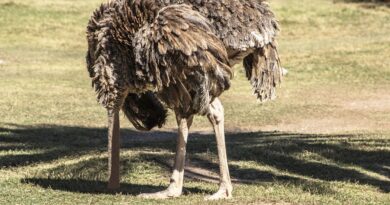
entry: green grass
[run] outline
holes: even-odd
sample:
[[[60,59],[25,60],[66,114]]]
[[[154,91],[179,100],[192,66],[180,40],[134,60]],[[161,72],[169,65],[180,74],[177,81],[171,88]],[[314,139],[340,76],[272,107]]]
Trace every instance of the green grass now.
[[[359,4],[327,0],[273,0],[271,4],[279,19],[283,30],[279,38],[280,52],[284,66],[291,71],[278,91],[278,100],[262,105],[257,103],[245,78],[241,67],[236,67],[236,75],[232,89],[224,94],[222,98],[225,108],[229,163],[232,177],[236,180],[233,200],[210,203],[212,204],[390,204],[390,199],[390,29],[390,8],[383,6],[368,8]],[[144,200],[134,197],[139,193],[161,190],[168,185],[171,161],[174,155],[175,142],[166,136],[175,136],[173,115],[164,130],[154,135],[163,137],[157,140],[134,140],[132,136],[142,135],[149,139],[147,133],[137,133],[122,116],[122,188],[116,192],[110,192],[105,187],[107,173],[106,150],[106,119],[105,110],[97,104],[85,66],[84,57],[86,49],[85,27],[90,14],[101,2],[96,0],[75,1],[71,0],[52,1],[48,0],[0,0],[0,63],[0,93],[0,204],[204,204],[203,196],[217,191],[217,184],[191,178],[185,179],[185,195],[177,199],[164,201]],[[215,140],[207,131],[212,130],[206,119],[197,116],[192,131],[199,131],[189,140],[188,151],[188,164],[217,173],[218,169]]]

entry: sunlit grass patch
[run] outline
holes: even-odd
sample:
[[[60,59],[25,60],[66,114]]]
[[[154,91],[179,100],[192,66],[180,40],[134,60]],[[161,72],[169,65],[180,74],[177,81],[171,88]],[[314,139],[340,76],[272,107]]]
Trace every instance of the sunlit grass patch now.
[[[282,63],[289,71],[278,93],[278,100],[264,104],[257,103],[240,65],[235,68],[236,75],[231,89],[222,96],[227,133],[227,145],[230,170],[234,183],[234,200],[209,203],[212,204],[390,204],[390,106],[389,101],[390,79],[390,10],[383,6],[368,9],[358,4],[320,0],[285,1],[274,0],[271,5],[281,23],[282,31],[279,40]],[[91,12],[102,2],[94,0],[79,1],[69,0],[56,1],[46,0],[2,0],[0,7],[0,204],[205,204],[202,196],[215,192],[217,188],[216,180],[218,176],[218,164],[215,140],[209,122],[203,117],[197,117],[191,131],[195,132],[189,139],[186,177],[183,197],[166,201],[144,200],[135,197],[139,193],[163,190],[168,184],[175,148],[176,124],[171,113],[166,129],[152,134],[135,132],[128,121],[121,114],[122,136],[121,168],[122,188],[113,192],[106,189],[107,169],[107,138],[105,111],[96,101],[85,66],[85,52],[86,48],[85,27]]]

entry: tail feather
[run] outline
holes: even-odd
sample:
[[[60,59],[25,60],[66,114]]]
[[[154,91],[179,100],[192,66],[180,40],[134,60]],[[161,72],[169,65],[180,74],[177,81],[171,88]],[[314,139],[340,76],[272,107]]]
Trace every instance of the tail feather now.
[[[126,98],[122,108],[126,116],[136,129],[143,131],[148,131],[158,126],[160,128],[165,124],[167,116],[167,111],[161,102],[157,98],[154,93],[148,92],[140,95],[134,94],[129,94]]]
[[[244,65],[246,73],[247,78],[251,83],[253,87],[255,93],[260,102],[264,102],[276,99],[276,87],[281,83],[282,79],[283,73],[278,53],[276,47],[275,42],[267,45],[262,48],[256,50],[256,51],[244,58]]]

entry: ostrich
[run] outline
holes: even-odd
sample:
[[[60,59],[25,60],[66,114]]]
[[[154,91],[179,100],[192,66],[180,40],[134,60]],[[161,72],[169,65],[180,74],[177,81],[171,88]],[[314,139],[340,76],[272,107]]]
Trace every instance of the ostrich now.
[[[163,126],[167,116],[167,108],[174,111],[178,126],[177,149],[169,187],[163,191],[155,193],[141,194],[141,197],[162,199],[181,196],[182,192],[187,139],[194,115],[207,116],[215,132],[219,159],[220,177],[219,190],[214,194],[205,198],[212,200],[232,197],[232,186],[229,174],[225,144],[224,125],[224,111],[219,96],[230,87],[230,81],[233,76],[232,66],[243,61],[246,74],[258,99],[262,102],[275,99],[275,88],[281,81],[282,73],[275,38],[279,30],[278,23],[265,0],[113,0],[103,4],[93,13],[87,28],[88,51],[86,57],[89,74],[92,79],[92,84],[97,94],[98,102],[108,110],[108,127],[109,177],[108,188],[113,189],[119,188],[119,150],[120,146],[119,135],[119,113],[121,109],[136,129],[144,131]]]

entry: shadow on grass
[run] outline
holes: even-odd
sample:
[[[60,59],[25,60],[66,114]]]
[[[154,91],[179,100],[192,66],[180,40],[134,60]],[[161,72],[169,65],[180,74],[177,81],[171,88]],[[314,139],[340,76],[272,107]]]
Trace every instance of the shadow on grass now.
[[[365,7],[370,8],[374,8],[378,6],[383,6],[390,7],[390,0],[334,0],[334,2],[338,2],[355,3],[359,3],[363,5]]]
[[[389,3],[390,1],[390,0],[344,0],[342,1],[349,2],[358,2],[363,3],[361,2],[368,3]]]
[[[308,177],[325,181],[339,181],[370,185],[376,187],[384,192],[390,192],[390,181],[370,176],[355,169],[348,167],[353,166],[377,173],[389,179],[390,152],[383,148],[390,146],[390,139],[373,135],[360,136],[356,135],[315,135],[295,133],[263,132],[256,132],[252,133],[227,133],[228,156],[230,161],[244,161],[267,165],[288,173],[294,174],[302,177],[296,177],[235,165],[230,166],[232,177],[236,179],[238,183],[283,181],[308,186],[310,190],[314,187],[325,189],[320,183],[310,182],[303,177]],[[57,126],[28,127],[15,125],[7,125],[7,128],[0,128],[0,151],[8,153],[0,156],[0,166],[4,169],[48,162],[67,157],[75,157],[85,154],[102,153],[106,151],[106,129],[100,128],[92,128]],[[22,181],[44,187],[77,192],[86,192],[107,193],[104,182],[106,175],[106,159],[91,159],[73,166],[60,166],[52,170],[45,170],[50,175],[31,177]],[[174,132],[139,133],[132,130],[122,130],[123,142],[122,149],[141,150],[160,150],[174,152],[175,147]],[[190,139],[188,145],[189,161],[194,162],[197,167],[218,172],[218,165],[209,158],[199,156],[216,156],[216,146],[213,135],[203,134],[194,134]],[[122,174],[128,175],[137,172],[138,164],[143,170],[158,168],[157,174],[162,170],[169,174],[170,164],[166,161],[173,158],[173,154],[143,153],[138,156],[127,159],[122,159]],[[137,194],[144,191],[148,192],[163,188],[146,185],[136,185],[124,184],[124,188],[119,192],[131,194]],[[205,192],[205,190],[191,190],[191,192]],[[144,136],[149,139],[144,141],[139,136]],[[144,167],[149,162],[154,165]],[[53,177],[49,173],[58,173]],[[16,153],[21,150],[23,154]],[[200,177],[210,177],[205,175]]]
[[[114,195],[119,194],[131,195],[135,196],[144,193],[151,193],[164,190],[167,187],[163,186],[144,185],[136,184],[122,183],[120,189],[114,191],[107,189],[107,183],[104,181],[87,180],[79,179],[54,179],[32,178],[27,178],[22,180],[22,184],[23,183],[38,185],[43,188],[49,188],[57,190],[67,191],[80,193],[93,194],[109,194]],[[197,188],[184,188],[184,194],[195,193],[210,194],[213,192]]]
[[[22,180],[22,183],[25,183],[38,185],[44,188],[49,188],[57,190],[69,191],[73,192],[82,193],[97,194],[101,193],[108,194],[112,194],[114,195],[119,193],[133,195],[138,195],[139,193],[156,191],[163,190],[163,186],[140,185],[138,184],[121,184],[121,189],[113,191],[106,188],[107,183],[103,181],[90,180],[76,179],[55,179],[33,178],[27,178]]]

